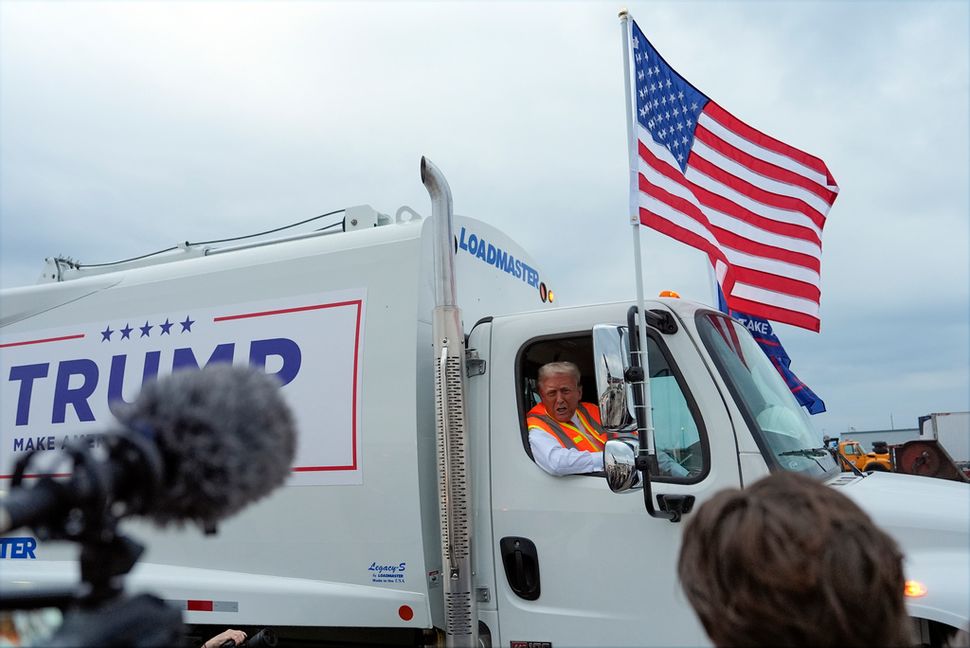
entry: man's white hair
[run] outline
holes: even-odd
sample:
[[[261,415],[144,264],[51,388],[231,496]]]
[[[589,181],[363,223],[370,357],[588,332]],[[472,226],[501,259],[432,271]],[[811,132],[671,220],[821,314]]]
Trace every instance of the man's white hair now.
[[[547,363],[539,368],[538,375],[538,383],[542,383],[547,378],[555,375],[568,374],[573,376],[578,386],[581,379],[581,374],[577,365],[574,363],[565,361]]]

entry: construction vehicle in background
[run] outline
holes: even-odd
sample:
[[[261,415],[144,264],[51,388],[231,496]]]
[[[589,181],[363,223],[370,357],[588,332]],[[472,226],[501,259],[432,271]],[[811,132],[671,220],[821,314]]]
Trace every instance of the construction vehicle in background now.
[[[865,452],[860,442],[849,439],[825,438],[825,444],[844,472],[892,472],[961,481],[970,483],[970,461],[968,457],[968,441],[970,437],[970,413],[966,412],[929,414],[920,418],[920,437],[903,443],[890,445],[883,441],[872,442],[872,452]]]
[[[873,446],[874,452],[865,452],[859,442],[854,440],[832,440],[837,442],[836,450],[845,461],[838,460],[843,467],[843,471],[852,471],[849,467],[845,465],[846,462],[863,472],[876,471],[889,472],[894,470],[892,459],[885,442],[875,442]],[[884,451],[877,452],[877,446]]]

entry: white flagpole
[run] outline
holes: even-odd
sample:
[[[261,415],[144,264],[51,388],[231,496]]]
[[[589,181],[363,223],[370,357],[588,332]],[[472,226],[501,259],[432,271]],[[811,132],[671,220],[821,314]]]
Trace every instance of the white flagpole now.
[[[708,259],[706,264],[708,272],[709,280],[712,292],[712,299],[711,306],[719,310],[719,296],[718,294],[720,285],[717,279],[713,266]],[[726,300],[726,294],[725,296],[725,302]]]
[[[640,435],[646,434],[648,455],[655,455],[653,421],[651,399],[645,318],[640,237],[639,200],[638,141],[634,126],[634,106],[632,99],[630,61],[631,26],[628,12],[624,9],[619,13],[623,42],[624,72],[630,179],[629,196],[630,221],[632,228],[635,264],[638,317],[638,335],[641,366],[644,372],[644,376],[642,385],[645,428],[637,431]]]

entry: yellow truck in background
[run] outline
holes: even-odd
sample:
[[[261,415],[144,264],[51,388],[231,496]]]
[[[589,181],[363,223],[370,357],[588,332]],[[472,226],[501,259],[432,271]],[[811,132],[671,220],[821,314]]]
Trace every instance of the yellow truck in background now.
[[[865,452],[859,442],[854,440],[838,441],[837,451],[846,462],[840,461],[843,466],[843,471],[852,471],[844,464],[847,462],[864,472],[875,471],[890,472],[894,471],[892,458],[885,443],[881,445],[885,452]]]

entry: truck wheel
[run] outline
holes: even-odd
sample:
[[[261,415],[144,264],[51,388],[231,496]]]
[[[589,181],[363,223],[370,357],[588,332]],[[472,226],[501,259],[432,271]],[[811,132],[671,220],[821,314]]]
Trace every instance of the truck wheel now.
[[[864,469],[864,471],[884,472],[888,472],[888,470],[883,464],[877,463],[872,463],[867,465]]]

